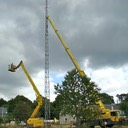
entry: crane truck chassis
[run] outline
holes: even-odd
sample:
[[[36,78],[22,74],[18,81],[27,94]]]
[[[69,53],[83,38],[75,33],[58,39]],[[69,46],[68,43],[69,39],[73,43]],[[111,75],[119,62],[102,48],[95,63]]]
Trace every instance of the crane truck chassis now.
[[[37,118],[37,115],[39,111],[43,104],[43,98],[40,93],[32,79],[29,74],[23,63],[23,61],[20,61],[20,62],[17,66],[13,65],[13,63],[10,65],[9,66],[8,71],[15,72],[16,72],[17,69],[21,66],[24,72],[32,86],[36,94],[37,98],[36,97],[37,103],[38,103],[36,107],[31,115],[31,116],[27,121],[27,128],[43,128],[44,127],[44,123],[43,119],[39,118]]]
[[[120,115],[120,110],[112,110],[105,108],[105,107],[101,100],[97,100],[99,101],[96,101],[96,104],[100,107],[98,108],[102,111],[100,117],[95,120],[90,120],[89,122],[89,126],[92,128],[93,128],[97,125],[99,125],[103,128],[105,128],[107,125],[107,127],[111,127],[116,124],[120,122],[123,122],[125,120],[124,117],[125,116]],[[69,48],[68,48],[66,43],[62,37],[59,32],[56,28],[54,24],[50,18],[50,16],[46,17],[47,19],[50,23],[52,27],[59,39],[68,55],[73,63],[78,72],[80,77],[82,78],[86,76],[85,72],[82,70],[81,69],[79,65],[72,54]]]

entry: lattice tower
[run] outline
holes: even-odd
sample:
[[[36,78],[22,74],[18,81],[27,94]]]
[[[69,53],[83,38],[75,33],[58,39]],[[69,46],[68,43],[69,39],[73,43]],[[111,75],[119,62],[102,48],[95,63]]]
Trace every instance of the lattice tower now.
[[[45,105],[45,118],[46,120],[50,119],[50,89],[49,74],[49,49],[48,34],[48,22],[47,18],[48,14],[48,0],[45,0],[45,103],[44,101]]]

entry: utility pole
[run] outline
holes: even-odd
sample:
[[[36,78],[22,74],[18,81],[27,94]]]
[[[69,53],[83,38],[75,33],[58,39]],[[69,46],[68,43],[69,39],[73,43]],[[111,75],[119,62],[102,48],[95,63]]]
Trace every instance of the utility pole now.
[[[45,120],[49,120],[50,118],[50,89],[49,74],[49,49],[48,34],[48,22],[47,18],[48,14],[48,0],[45,0],[45,103],[44,101],[45,105]]]

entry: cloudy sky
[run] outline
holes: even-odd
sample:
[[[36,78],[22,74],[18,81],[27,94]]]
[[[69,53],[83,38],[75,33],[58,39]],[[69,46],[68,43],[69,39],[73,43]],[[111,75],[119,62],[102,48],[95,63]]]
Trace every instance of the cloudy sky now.
[[[49,0],[49,5],[48,12],[52,20],[63,37],[80,66],[91,79],[101,88],[101,92],[104,92],[112,96],[116,99],[116,95],[123,93],[128,93],[128,56],[127,58],[128,52],[128,7],[127,9],[128,1],[126,0],[66,0]],[[44,46],[45,42],[44,38],[45,32],[44,28],[45,22],[45,0],[0,0],[0,59],[1,61],[0,66],[1,70],[0,75],[0,98],[4,98],[6,100],[13,98],[18,95],[23,95],[31,100],[35,100],[35,93],[32,88],[27,79],[21,68],[15,73],[8,72],[8,65],[12,63],[17,64],[22,60],[35,83],[43,96],[44,96],[44,65],[45,61],[44,58],[45,52]],[[55,97],[54,92],[53,85],[62,81],[64,76],[66,72],[74,68],[74,66],[65,51],[58,38],[49,23],[49,65],[50,77],[51,101],[53,101]]]

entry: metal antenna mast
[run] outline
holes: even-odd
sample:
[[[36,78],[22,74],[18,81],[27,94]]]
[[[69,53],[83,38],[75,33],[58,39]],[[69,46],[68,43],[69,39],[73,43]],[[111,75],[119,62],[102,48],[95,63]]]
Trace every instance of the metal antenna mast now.
[[[47,18],[48,14],[48,0],[45,0],[45,118],[46,120],[50,119],[50,89],[49,74],[49,50],[48,35],[48,22]]]

